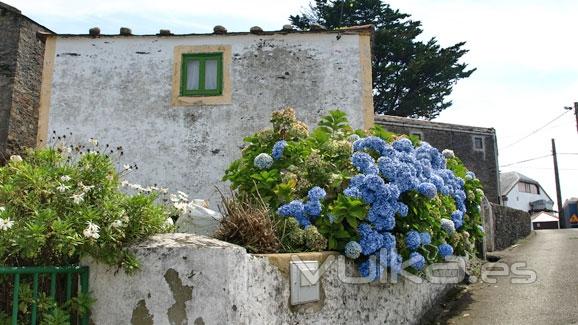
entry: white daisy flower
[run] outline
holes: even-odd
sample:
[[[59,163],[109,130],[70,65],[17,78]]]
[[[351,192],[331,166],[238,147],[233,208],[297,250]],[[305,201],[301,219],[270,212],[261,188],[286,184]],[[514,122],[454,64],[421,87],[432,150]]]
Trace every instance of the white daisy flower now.
[[[124,170],[130,170],[131,168],[132,167],[128,164],[124,164],[123,167]]]
[[[185,202],[177,202],[179,203],[174,203],[173,206],[182,213],[184,214],[187,213],[188,209],[189,208],[187,203]]]
[[[64,182],[70,181],[71,179],[71,177],[67,175],[64,175],[60,177],[60,180]]]
[[[100,236],[99,232],[100,228],[99,226],[89,221],[88,223],[87,221],[87,229],[86,227],[83,231],[83,235],[87,238],[89,238],[98,239]]]
[[[121,220],[116,220],[112,222],[111,225],[114,228],[119,228],[123,226],[123,221]]]
[[[98,140],[94,139],[95,138],[91,138],[87,141],[90,143],[95,146],[99,145],[98,144]]]
[[[174,226],[174,220],[173,222],[172,218],[168,217],[170,218],[167,218],[165,222],[165,226],[169,226],[170,227]]]
[[[10,229],[14,224],[14,221],[13,221],[9,218],[6,219],[0,218],[0,230],[4,230],[3,231]]]
[[[83,202],[84,201],[84,197],[85,193],[79,193],[81,194],[76,194],[72,195],[73,202],[76,204],[79,204]]]
[[[60,185],[56,188],[60,193],[61,191],[61,193],[66,191],[66,190],[70,189],[70,186],[67,186],[61,183],[58,184]]]

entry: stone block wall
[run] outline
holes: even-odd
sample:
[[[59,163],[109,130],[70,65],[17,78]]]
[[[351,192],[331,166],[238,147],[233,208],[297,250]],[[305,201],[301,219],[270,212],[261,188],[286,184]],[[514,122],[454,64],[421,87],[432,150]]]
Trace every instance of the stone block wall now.
[[[290,306],[290,282],[288,276],[289,254],[282,254],[258,256],[247,254],[244,248],[206,237],[189,234],[165,234],[156,236],[135,248],[134,252],[141,263],[141,269],[135,275],[127,275],[121,270],[104,266],[88,259],[84,262],[90,266],[90,288],[96,301],[92,309],[92,320],[94,324],[292,324],[415,324],[433,304],[445,294],[452,284],[433,284],[426,282],[420,284],[405,280],[395,283],[360,284],[344,283],[339,276],[339,263],[330,264],[320,278],[320,301],[296,306]],[[298,253],[302,259],[323,261],[336,253]]]
[[[531,233],[531,221],[530,214],[524,211],[494,204],[491,204],[492,208],[492,213],[494,220],[494,250],[502,250],[516,243],[520,239],[524,238]]]
[[[21,153],[25,147],[36,147],[38,116],[44,49],[44,43],[35,36],[38,31],[51,33],[51,31],[24,16],[16,9],[0,2],[0,56],[0,162],[12,154]]]

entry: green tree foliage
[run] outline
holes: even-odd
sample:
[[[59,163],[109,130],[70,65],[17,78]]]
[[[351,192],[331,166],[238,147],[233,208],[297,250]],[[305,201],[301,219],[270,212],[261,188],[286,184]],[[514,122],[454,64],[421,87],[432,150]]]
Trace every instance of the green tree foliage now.
[[[435,118],[443,110],[449,107],[453,103],[446,97],[452,93],[453,85],[460,79],[469,77],[476,69],[467,69],[467,65],[459,62],[460,58],[469,51],[464,49],[465,41],[446,48],[440,46],[435,38],[425,41],[418,40],[422,30],[420,21],[411,20],[409,15],[393,9],[379,0],[315,0],[307,12],[289,18],[292,24],[302,29],[307,29],[312,24],[321,24],[332,30],[347,26],[373,24],[376,28],[373,43],[373,70],[374,108],[376,113],[399,116],[418,117],[429,119]]]

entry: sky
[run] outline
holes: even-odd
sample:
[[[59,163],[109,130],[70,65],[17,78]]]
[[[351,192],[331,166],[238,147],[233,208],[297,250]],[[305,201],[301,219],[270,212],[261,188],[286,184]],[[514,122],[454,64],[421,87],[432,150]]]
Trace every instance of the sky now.
[[[421,21],[424,32],[421,37],[425,40],[434,36],[442,46],[449,46],[464,40],[469,51],[462,60],[477,69],[472,76],[457,83],[451,96],[453,105],[441,113],[435,121],[493,128],[497,131],[500,171],[517,171],[540,182],[551,198],[556,201],[555,183],[551,153],[551,140],[555,138],[559,164],[562,200],[578,196],[578,135],[575,113],[563,109],[578,101],[578,52],[577,31],[578,1],[570,0],[483,0],[390,0],[391,7],[412,15],[412,19]],[[211,1],[189,0],[138,1],[116,0],[87,1],[83,0],[1,0],[19,9],[30,18],[58,33],[87,33],[89,28],[99,26],[103,33],[117,34],[120,27],[130,27],[135,34],[155,34],[160,29],[169,29],[175,33],[200,33],[211,32],[214,25],[223,25],[230,31],[248,31],[251,26],[259,26],[266,30],[277,30],[287,23],[289,14],[301,13],[309,4],[309,0],[229,0]],[[521,163],[516,162],[543,156],[545,157]]]

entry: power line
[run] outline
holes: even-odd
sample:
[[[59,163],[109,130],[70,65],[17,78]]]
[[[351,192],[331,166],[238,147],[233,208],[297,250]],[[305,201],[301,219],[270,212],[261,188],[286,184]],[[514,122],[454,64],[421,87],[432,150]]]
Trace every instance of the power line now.
[[[543,129],[569,112],[571,111],[569,110],[567,110],[552,120],[535,130],[531,132],[525,136],[508,145],[501,149],[506,149],[520,142],[533,135],[537,132]]]
[[[553,168],[549,167],[524,167],[524,169],[541,170],[550,170]],[[565,171],[578,171],[578,168],[561,168],[558,170]]]
[[[501,167],[506,167],[518,164],[535,160],[541,159],[546,157],[550,157],[552,155],[550,154],[546,155],[545,155],[537,157],[531,158],[524,160],[508,164],[500,166]]]
[[[547,157],[549,157],[553,154],[547,154],[549,155],[545,155],[537,157],[531,158],[508,164],[499,166],[500,168],[502,167],[506,167],[514,165],[531,161],[541,159]],[[556,153],[559,155],[578,155],[578,153]]]

